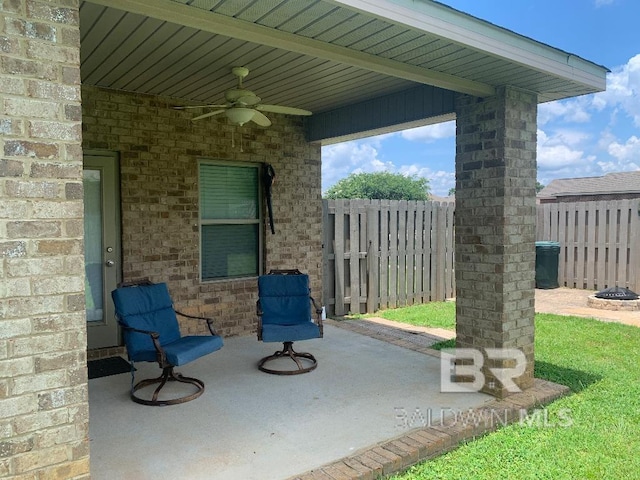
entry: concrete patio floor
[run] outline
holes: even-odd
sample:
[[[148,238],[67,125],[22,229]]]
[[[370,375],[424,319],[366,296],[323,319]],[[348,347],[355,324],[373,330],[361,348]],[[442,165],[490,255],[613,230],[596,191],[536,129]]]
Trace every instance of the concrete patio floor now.
[[[253,336],[227,338],[223,349],[179,369],[180,373],[202,379],[207,389],[200,398],[184,404],[165,407],[148,407],[133,403],[128,396],[131,375],[123,374],[89,380],[91,479],[206,479],[281,480],[289,478],[326,479],[376,478],[452,448],[460,442],[498,427],[492,423],[481,425],[451,420],[459,412],[491,410],[509,412],[510,421],[517,420],[520,411],[551,401],[567,392],[563,387],[536,380],[534,388],[500,401],[481,393],[440,393],[440,364],[438,354],[428,348],[433,336],[415,340],[422,333],[394,335],[389,329],[372,333],[356,323],[327,321],[324,339],[296,343],[297,349],[314,353],[320,365],[314,372],[296,376],[274,376],[257,371],[257,359],[275,352],[279,345],[259,343]],[[137,378],[157,376],[160,370],[153,364],[137,364]],[[438,425],[441,414],[449,418],[445,425]]]

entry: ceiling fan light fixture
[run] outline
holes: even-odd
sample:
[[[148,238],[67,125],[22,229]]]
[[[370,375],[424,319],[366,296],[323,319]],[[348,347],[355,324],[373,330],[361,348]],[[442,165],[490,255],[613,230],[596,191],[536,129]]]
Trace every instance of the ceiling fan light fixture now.
[[[249,108],[235,107],[225,110],[225,114],[232,124],[236,124],[241,126],[245,123],[249,121],[253,118],[255,111]]]
[[[260,127],[268,127],[272,125],[271,121],[263,112],[269,112],[277,114],[307,116],[312,114],[312,112],[304,109],[278,105],[263,104],[262,99],[251,91],[244,88],[242,84],[242,79],[248,75],[249,71],[247,67],[233,67],[232,72],[238,79],[237,87],[226,91],[224,95],[226,102],[223,104],[211,104],[199,105],[179,106],[173,107],[180,110],[191,108],[205,108],[209,109],[214,108],[215,110],[194,117],[191,121],[195,121],[219,115],[224,113],[231,125],[236,125],[241,126],[250,121],[252,121]]]

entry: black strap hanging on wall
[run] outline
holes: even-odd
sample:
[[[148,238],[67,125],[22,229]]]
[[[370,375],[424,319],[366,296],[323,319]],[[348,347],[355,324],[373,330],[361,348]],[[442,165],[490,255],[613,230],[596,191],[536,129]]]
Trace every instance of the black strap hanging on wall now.
[[[276,177],[275,172],[271,164],[266,163],[263,164],[262,177],[263,185],[266,198],[270,225],[271,230],[272,234],[275,234],[275,230],[274,223],[272,205],[272,185]]]

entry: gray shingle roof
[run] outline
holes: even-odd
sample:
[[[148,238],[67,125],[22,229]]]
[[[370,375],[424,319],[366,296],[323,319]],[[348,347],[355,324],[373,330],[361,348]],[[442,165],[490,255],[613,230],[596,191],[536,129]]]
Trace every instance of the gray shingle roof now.
[[[539,197],[545,198],[562,196],[575,195],[612,194],[640,193],[640,170],[636,171],[610,173],[603,176],[593,177],[558,179],[552,181],[536,195]]]

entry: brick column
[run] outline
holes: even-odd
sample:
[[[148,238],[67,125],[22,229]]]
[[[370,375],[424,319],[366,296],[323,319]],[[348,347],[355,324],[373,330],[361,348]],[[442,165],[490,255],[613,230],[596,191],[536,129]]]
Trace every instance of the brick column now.
[[[500,87],[495,96],[483,99],[461,95],[456,99],[457,129],[456,152],[456,202],[455,223],[457,347],[462,348],[517,348],[523,352],[527,361],[526,372],[514,381],[523,390],[533,384],[534,348],[535,240],[536,129],[537,100],[535,95],[512,87]],[[485,354],[484,391],[502,398],[509,393],[487,367],[512,368],[515,362],[507,360],[488,360]]]
[[[79,20],[77,0],[0,0],[0,478],[80,479],[89,477],[88,413],[86,358],[86,330],[84,306],[83,207],[81,132]]]

